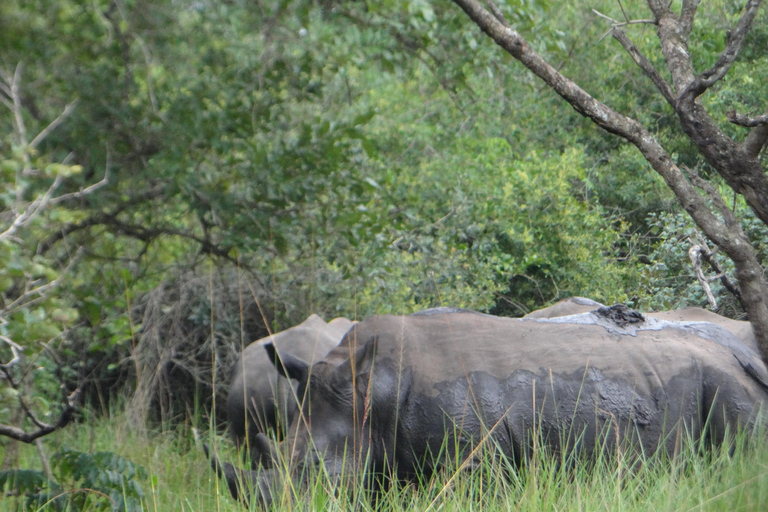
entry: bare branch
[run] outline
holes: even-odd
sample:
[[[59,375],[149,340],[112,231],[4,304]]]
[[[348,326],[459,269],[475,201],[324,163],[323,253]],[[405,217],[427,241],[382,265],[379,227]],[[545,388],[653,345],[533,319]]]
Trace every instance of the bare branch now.
[[[748,157],[755,159],[758,157],[763,148],[768,142],[768,124],[764,125],[761,125],[754,128],[747,137],[742,144],[742,148]]]
[[[14,106],[13,110],[16,124],[19,135],[20,143],[23,147],[27,145],[26,136],[26,132],[21,109],[22,103],[19,89],[21,80],[21,73],[23,69],[23,63],[19,61],[10,84],[11,96]]]
[[[715,257],[714,251],[710,250],[706,242],[697,231],[695,235],[698,243],[703,249],[700,253],[701,257],[707,262],[717,275],[715,277],[708,279],[711,281],[718,279],[722,282],[721,283],[739,302],[746,311],[745,303],[744,305],[741,292],[738,286],[729,279],[724,270]]]
[[[726,113],[726,117],[729,122],[744,127],[755,127],[768,124],[768,112],[764,114],[756,116],[752,118],[746,115],[738,113],[734,110],[732,110]]]
[[[49,204],[52,194],[58,187],[63,179],[61,170],[59,171],[53,183],[46,192],[35,199],[22,214],[18,215],[11,224],[4,232],[0,233],[0,241],[7,238],[11,237],[17,230],[30,222],[40,214]]]
[[[612,26],[616,26],[620,24],[621,22],[610,17],[606,15],[605,15],[593,8],[592,11],[594,13],[600,17],[604,18],[612,23]]]
[[[3,96],[0,96],[0,101],[5,105],[12,111],[14,110],[14,106],[13,105],[8,99]]]
[[[153,84],[151,75],[152,69],[151,70],[152,58],[149,49],[143,39],[137,34],[133,34],[133,38],[138,42],[143,54],[146,66],[147,67],[146,76],[147,87],[151,105],[154,113],[161,121],[165,122],[166,120],[164,115],[159,110]]]
[[[687,40],[692,29],[695,16],[700,0],[684,0],[682,5],[680,18],[681,34]]]
[[[723,216],[723,220],[727,228],[734,229],[738,228],[739,224],[732,211],[725,202],[722,196],[713,186],[710,182],[700,177],[697,169],[691,169],[686,166],[681,166],[687,173],[692,184],[704,191]]]
[[[628,19],[624,22],[620,22],[594,9],[592,11],[599,16],[611,22],[612,24],[612,28],[621,27],[629,25],[638,24],[656,24],[655,20],[646,19],[638,20],[630,20]]]
[[[66,106],[63,112],[31,141],[28,147],[31,149],[35,148],[72,113],[78,101],[77,99]]]
[[[0,341],[4,342],[10,346],[13,357],[8,363],[0,364],[0,368],[6,375],[9,381],[14,385],[14,382],[12,376],[9,372],[10,369],[21,362],[21,355],[22,347],[9,338],[5,336],[0,335]]]
[[[99,189],[107,185],[109,181],[108,179],[109,175],[109,163],[108,161],[104,177],[102,180],[77,192],[62,195],[51,199],[50,204],[55,204],[74,199],[79,199],[94,192]]]
[[[486,5],[497,20],[502,23],[506,28],[511,26],[506,19],[500,9],[496,5],[493,0],[485,0]]]
[[[625,21],[628,22],[630,21],[628,16],[621,1],[622,0],[617,0],[623,15],[624,15]]]
[[[727,74],[735,60],[747,35],[751,28],[752,23],[763,0],[749,0],[746,5],[744,12],[737,25],[733,30],[727,32],[727,37],[726,46],[714,66],[698,75],[690,85],[680,95],[681,99],[688,96],[692,99],[699,96]]]
[[[27,443],[32,443],[37,439],[64,427],[72,420],[81,389],[77,388],[73,393],[69,395],[56,423],[48,424],[37,421],[36,425],[39,423],[37,431],[27,432],[20,428],[8,425],[0,424],[0,435],[4,436]]]
[[[676,100],[674,92],[670,86],[659,73],[622,30],[615,26],[612,30],[612,35],[624,48],[644,73],[648,76],[670,105],[674,108],[676,104]]]
[[[697,278],[705,293],[712,310],[717,310],[717,303],[707,280],[701,267],[701,254],[704,250],[702,246],[698,245],[692,245],[688,252],[691,263]]]
[[[84,251],[81,246],[74,256],[70,260],[67,266],[57,278],[46,284],[33,289],[23,294],[5,308],[4,313],[9,314],[22,307],[26,307],[45,299],[50,292],[58,286],[63,279],[76,264],[80,259]],[[33,297],[37,298],[31,299]]]

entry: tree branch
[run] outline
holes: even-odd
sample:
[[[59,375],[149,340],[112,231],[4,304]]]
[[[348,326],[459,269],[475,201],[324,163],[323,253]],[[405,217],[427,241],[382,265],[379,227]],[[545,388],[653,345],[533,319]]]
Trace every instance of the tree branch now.
[[[686,41],[690,35],[696,13],[700,0],[684,0],[681,10],[680,21],[681,33]]]
[[[13,109],[16,124],[19,135],[20,143],[23,147],[27,145],[25,124],[24,123],[21,109],[22,103],[20,93],[20,89],[21,73],[23,69],[23,63],[19,62],[16,67],[15,71],[10,83],[11,97],[13,101],[14,108]]]
[[[746,115],[738,113],[734,110],[732,110],[726,113],[726,117],[729,122],[744,127],[755,127],[768,124],[768,113],[756,116],[752,118]]]
[[[742,147],[745,153],[749,158],[756,159],[768,141],[768,124],[761,125],[754,128],[747,137],[742,144]]]
[[[714,188],[710,182],[700,177],[698,173],[697,169],[691,169],[686,166],[682,166],[686,172],[693,185],[704,191],[712,202],[720,212],[727,228],[733,229],[739,226],[738,221],[731,210],[725,202],[720,193]]]
[[[726,46],[713,67],[703,72],[695,78],[693,82],[680,94],[681,100],[686,97],[693,99],[699,96],[727,74],[737,57],[746,36],[749,32],[753,21],[763,0],[749,0],[745,6],[744,13],[740,19],[735,29],[727,32],[727,37]]]
[[[76,264],[79,260],[83,252],[83,248],[80,247],[74,257],[71,258],[67,266],[56,279],[46,284],[33,289],[23,294],[3,310],[3,314],[9,314],[22,307],[27,307],[35,303],[45,299],[48,294],[59,285],[61,281]],[[36,298],[29,300],[32,296],[36,296]]]
[[[710,266],[717,275],[716,279],[720,280],[722,285],[737,299],[744,310],[746,310],[746,306],[743,301],[741,292],[738,286],[729,279],[724,270],[715,257],[714,251],[710,250],[707,244],[702,238],[699,233],[695,234],[698,244],[702,247],[701,256]]]
[[[73,414],[76,409],[76,404],[80,394],[81,389],[77,388],[67,399],[64,409],[61,412],[56,422],[52,424],[48,424],[33,420],[38,426],[37,430],[31,432],[27,432],[20,428],[8,425],[0,424],[0,435],[8,437],[26,443],[32,443],[37,439],[62,428],[68,424],[73,418]]]
[[[155,199],[162,196],[165,191],[166,183],[161,182],[148,189],[136,194],[127,200],[119,204],[110,212],[101,212],[79,222],[67,224],[57,231],[49,236],[45,241],[40,243],[35,254],[43,255],[51,249],[55,243],[65,238],[71,234],[97,225],[108,225],[111,219],[115,217],[124,211],[145,201]],[[106,170],[104,180],[108,178]],[[67,199],[73,199],[76,197],[67,197]]]
[[[77,104],[78,100],[75,100],[66,106],[63,112],[43,130],[30,142],[28,147],[31,149],[35,149],[42,141],[66,119],[74,110]]]
[[[504,16],[502,12],[494,2],[494,0],[485,0],[486,5],[497,20],[501,23],[506,27],[511,27],[511,26]]]
[[[50,204],[58,204],[58,203],[74,199],[79,199],[87,195],[92,193],[108,184],[109,166],[108,164],[105,173],[104,178],[100,181],[76,192],[61,195],[50,200]]]
[[[655,24],[654,20],[645,19],[637,20],[630,20],[627,18],[625,22],[620,22],[600,12],[595,9],[592,9],[592,12],[601,17],[611,22],[612,26],[611,28],[621,27],[636,24]],[[626,13],[624,13],[625,17],[626,19]],[[622,8],[623,13],[623,5]]]
[[[27,432],[20,428],[9,425],[0,424],[0,435],[27,443],[32,443],[36,440],[65,426],[72,420],[73,413],[76,409],[81,390],[80,386],[68,396],[63,383],[61,387],[63,394],[62,398],[63,408],[56,422],[49,424],[42,421],[37,417],[20,394],[18,398],[19,404],[24,413],[38,429],[32,432]],[[14,380],[10,369],[21,362],[21,347],[10,339],[4,336],[0,336],[0,340],[9,345],[14,356],[12,360],[4,364],[0,364],[0,369],[5,374],[10,385],[14,390],[19,391],[20,383]],[[59,379],[63,382],[60,371],[58,373]]]
[[[4,232],[0,233],[0,241],[13,236],[16,231],[30,222],[38,216],[49,204],[52,194],[58,187],[63,179],[61,170],[59,171],[53,183],[45,193],[37,197],[27,208],[24,212],[16,216],[12,223]]]
[[[695,244],[690,247],[688,252],[694,272],[707,297],[709,304],[713,311],[717,311],[717,303],[702,269],[701,264],[702,254],[705,249],[700,245]]]
[[[674,108],[676,104],[676,98],[672,89],[655,68],[640,51],[628,37],[625,33],[616,26],[614,26],[611,31],[613,36],[624,48],[640,68],[654,84],[664,97],[669,104]]]
[[[22,347],[17,344],[9,338],[5,336],[0,335],[0,341],[2,341],[9,345],[11,349],[13,357],[8,363],[0,364],[0,369],[4,372],[11,383],[14,384],[12,377],[9,372],[12,367],[21,362],[21,355]]]

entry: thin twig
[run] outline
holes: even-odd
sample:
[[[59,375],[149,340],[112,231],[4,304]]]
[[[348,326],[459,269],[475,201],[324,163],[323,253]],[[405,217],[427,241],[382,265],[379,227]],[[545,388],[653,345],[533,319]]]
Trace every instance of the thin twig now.
[[[0,241],[13,235],[17,230],[30,222],[40,214],[49,204],[52,194],[58,187],[63,179],[61,169],[57,174],[54,182],[44,194],[37,197],[22,214],[18,215],[7,229],[2,233],[0,233]]]
[[[65,107],[64,111],[32,140],[28,146],[30,149],[34,149],[54,130],[73,112],[78,100],[76,99]]]
[[[33,289],[23,294],[8,306],[4,309],[5,314],[9,314],[21,307],[28,306],[44,299],[48,293],[58,286],[61,281],[67,274],[70,270],[80,259],[84,251],[84,247],[80,247],[74,256],[70,260],[67,266],[56,279],[46,284]],[[37,299],[27,300],[31,297],[37,295]]]
[[[625,21],[629,22],[630,21],[629,18],[626,13],[622,3],[621,0],[617,0],[617,1],[622,12],[625,18]]]
[[[494,0],[485,0],[486,6],[487,6],[495,18],[507,28],[511,27],[511,26],[501,11],[495,3]]]
[[[613,36],[625,49],[644,73],[654,84],[664,97],[669,104],[674,108],[676,101],[674,93],[671,87],[650,62],[634,44],[622,30],[615,26],[610,30]]]
[[[109,183],[109,157],[108,160],[107,167],[105,170],[105,174],[102,180],[79,191],[59,196],[50,200],[50,204],[56,204],[73,199],[79,199],[105,186]]]
[[[628,20],[625,22],[620,22],[606,15],[601,13],[595,9],[592,9],[593,12],[599,16],[611,22],[612,24],[612,28],[617,27],[621,27],[629,25],[640,24],[656,24],[655,20],[646,19],[636,20]]]

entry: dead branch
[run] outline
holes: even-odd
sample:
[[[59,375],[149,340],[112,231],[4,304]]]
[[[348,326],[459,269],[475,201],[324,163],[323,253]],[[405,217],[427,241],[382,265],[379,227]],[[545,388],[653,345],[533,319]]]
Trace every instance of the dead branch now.
[[[701,267],[701,254],[704,250],[701,245],[692,245],[688,252],[691,263],[697,278],[707,297],[709,304],[713,311],[717,311],[717,303],[707,280]]]
[[[23,63],[19,62],[16,67],[16,69],[10,83],[11,98],[13,102],[13,109],[15,121],[19,136],[20,143],[23,147],[27,145],[25,124],[24,123],[21,108],[22,105],[20,93],[20,89],[21,73],[23,69]]]
[[[708,245],[698,233],[696,233],[697,246],[699,245],[703,248],[700,252],[701,257],[706,261],[715,273],[715,277],[708,279],[711,281],[719,279],[722,285],[738,300],[742,307],[742,309],[746,309],[743,303],[741,293],[738,286],[731,281],[720,264],[715,257],[715,251],[709,249]]]

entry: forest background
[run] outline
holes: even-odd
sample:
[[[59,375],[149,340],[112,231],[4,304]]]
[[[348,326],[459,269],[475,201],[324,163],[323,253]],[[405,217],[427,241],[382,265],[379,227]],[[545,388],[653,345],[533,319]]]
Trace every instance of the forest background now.
[[[710,305],[689,258],[689,248],[707,243],[663,181],[634,147],[593,125],[491,41],[453,3],[422,0],[367,2],[147,0],[10,0],[0,4],[0,300],[0,364],[19,360],[11,371],[20,386],[0,379],[0,424],[35,430],[39,425],[23,409],[36,411],[41,423],[57,421],[86,404],[98,416],[126,407],[134,429],[212,416],[224,423],[223,399],[234,359],[244,344],[302,321],[311,313],[360,319],[375,313],[404,314],[434,306],[461,307],[515,317],[569,296],[585,296],[607,304],[621,302],[644,311]],[[574,2],[511,0],[498,4],[506,19],[557,69],[616,110],[638,119],[679,163],[707,178],[728,202],[765,266],[768,229],[711,168],[680,129],[676,116],[620,45],[607,35],[613,19],[643,19],[648,8],[614,1]],[[737,138],[744,129],[725,121],[729,110],[760,115],[768,103],[768,13],[761,7],[734,66],[701,100],[725,131]],[[712,66],[726,46],[726,33],[742,15],[743,2],[716,0],[701,5],[693,30],[691,55],[698,68]],[[656,63],[661,59],[654,25],[639,23],[626,27],[635,44]],[[718,314],[744,319],[744,309],[719,278],[710,282]],[[722,274],[704,265],[708,277],[733,276],[733,264],[716,252]],[[8,443],[3,470],[15,465],[14,452]]]

